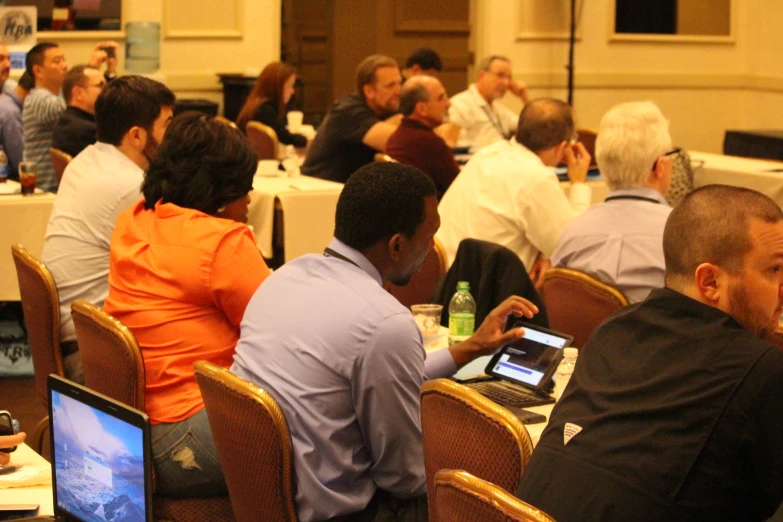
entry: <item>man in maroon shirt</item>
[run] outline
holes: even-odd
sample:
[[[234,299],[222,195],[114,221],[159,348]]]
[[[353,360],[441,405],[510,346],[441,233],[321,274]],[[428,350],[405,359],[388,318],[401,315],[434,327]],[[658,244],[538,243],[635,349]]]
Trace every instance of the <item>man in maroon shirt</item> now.
[[[452,151],[440,137],[432,130],[443,123],[444,115],[451,104],[442,83],[432,76],[420,75],[407,79],[400,96],[400,110],[403,116],[402,125],[389,137],[386,147],[386,153],[397,161],[418,168],[435,182],[438,199],[443,195],[459,172],[459,167],[456,162]]]

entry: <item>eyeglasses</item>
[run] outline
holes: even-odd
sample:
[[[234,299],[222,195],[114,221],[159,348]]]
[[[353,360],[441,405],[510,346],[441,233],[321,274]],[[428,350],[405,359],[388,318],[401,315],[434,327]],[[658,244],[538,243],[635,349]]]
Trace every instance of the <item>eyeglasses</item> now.
[[[673,155],[679,155],[682,150],[680,147],[676,147],[670,150],[671,151],[666,152],[657,158],[653,164],[652,169],[650,170],[654,170],[657,164],[658,159],[662,158],[660,157],[665,157]]]

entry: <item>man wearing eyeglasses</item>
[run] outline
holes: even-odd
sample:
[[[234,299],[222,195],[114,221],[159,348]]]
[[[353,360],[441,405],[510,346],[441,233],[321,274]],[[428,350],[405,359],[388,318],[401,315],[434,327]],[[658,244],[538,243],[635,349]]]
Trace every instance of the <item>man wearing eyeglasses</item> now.
[[[88,146],[96,142],[95,102],[106,84],[106,80],[99,70],[90,66],[82,65],[77,65],[66,74],[63,84],[63,95],[68,106],[65,111],[55,125],[52,134],[52,147],[59,149],[74,157]]]
[[[509,91],[520,98],[524,105],[529,99],[526,84],[513,81],[511,61],[506,57],[497,55],[486,57],[478,66],[477,82],[471,85],[467,90],[457,94],[451,98],[451,107],[449,111],[449,120],[463,129],[459,143],[478,149],[497,141],[509,139],[516,131],[519,115],[497,101]]]
[[[665,198],[671,182],[673,159],[680,149],[673,149],[667,121],[657,106],[651,102],[632,102],[617,105],[604,115],[600,124],[596,145],[596,158],[601,172],[611,190],[605,202],[593,206],[568,224],[561,235],[551,261],[554,266],[563,266],[586,272],[609,284],[616,286],[633,303],[642,301],[652,289],[663,287],[665,267],[662,242],[664,226],[671,210]]]

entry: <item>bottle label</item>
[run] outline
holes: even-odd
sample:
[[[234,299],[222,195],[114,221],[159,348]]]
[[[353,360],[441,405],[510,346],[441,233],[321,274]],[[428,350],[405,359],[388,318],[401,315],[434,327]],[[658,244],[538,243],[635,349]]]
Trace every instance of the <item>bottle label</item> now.
[[[474,334],[475,314],[467,313],[451,313],[449,316],[449,336],[468,337]]]
[[[4,178],[8,177],[8,163],[4,164],[0,163],[0,178]]]

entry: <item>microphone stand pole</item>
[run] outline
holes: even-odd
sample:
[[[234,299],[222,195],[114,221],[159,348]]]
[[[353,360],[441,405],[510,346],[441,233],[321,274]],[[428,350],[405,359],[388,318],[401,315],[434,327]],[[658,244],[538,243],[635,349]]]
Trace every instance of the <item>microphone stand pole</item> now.
[[[576,0],[571,0],[570,38],[569,41],[569,55],[568,64],[566,67],[568,71],[568,101],[569,105],[573,106],[574,74],[574,53],[576,33]]]

